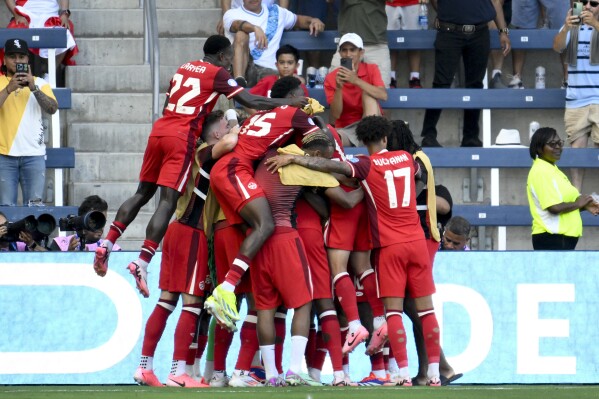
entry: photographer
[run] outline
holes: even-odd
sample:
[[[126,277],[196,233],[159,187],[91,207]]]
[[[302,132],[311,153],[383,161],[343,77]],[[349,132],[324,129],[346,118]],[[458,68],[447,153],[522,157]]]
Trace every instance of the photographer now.
[[[8,39],[4,45],[5,55],[1,69],[5,76],[0,81],[0,169],[2,177],[0,181],[0,205],[17,206],[17,191],[20,180],[24,205],[43,205],[42,201],[45,184],[45,154],[44,131],[42,123],[42,111],[52,115],[57,111],[58,105],[49,84],[41,78],[32,76],[29,64],[29,54],[27,42],[21,39]]]
[[[90,230],[82,229],[77,231],[76,234],[64,237],[56,237],[52,242],[49,249],[53,251],[94,251],[102,242],[103,227],[95,230]],[[96,194],[85,198],[78,209],[78,216],[83,217],[94,210],[102,213],[106,218],[108,207],[107,202]],[[119,250],[121,249],[117,244],[113,250]]]
[[[47,250],[46,248],[36,242],[33,238],[31,233],[24,231],[19,232],[19,241],[6,241],[1,238],[5,237],[8,231],[8,218],[0,211],[0,252],[13,252],[36,251],[42,252]]]

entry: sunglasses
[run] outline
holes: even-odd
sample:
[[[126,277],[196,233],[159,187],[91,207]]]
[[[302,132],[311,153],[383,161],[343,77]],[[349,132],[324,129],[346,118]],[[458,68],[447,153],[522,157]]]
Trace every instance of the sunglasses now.
[[[591,6],[592,7],[598,7],[599,5],[599,1],[587,0],[581,0],[581,2],[585,7],[589,2]]]
[[[564,145],[564,140],[563,140],[559,139],[561,140],[556,140],[547,142],[546,145],[547,145],[553,148],[563,147]]]

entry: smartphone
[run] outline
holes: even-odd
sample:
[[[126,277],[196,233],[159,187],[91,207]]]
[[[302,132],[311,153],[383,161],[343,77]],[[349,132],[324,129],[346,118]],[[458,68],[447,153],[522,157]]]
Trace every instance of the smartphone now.
[[[25,63],[16,63],[16,72],[19,73],[28,73],[29,71],[29,64]]]
[[[353,70],[353,66],[352,59],[350,58],[341,58],[341,66],[346,68],[350,70]]]
[[[572,16],[574,16],[579,17],[579,21],[580,23],[580,15],[583,9],[583,6],[581,2],[573,2],[572,7]]]

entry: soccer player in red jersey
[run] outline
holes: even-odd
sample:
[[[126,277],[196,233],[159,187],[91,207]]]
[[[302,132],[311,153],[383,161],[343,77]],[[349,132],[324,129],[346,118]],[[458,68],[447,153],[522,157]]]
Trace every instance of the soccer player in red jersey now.
[[[429,358],[428,385],[440,387],[439,362],[440,353],[438,324],[434,311],[432,298],[435,288],[425,239],[416,208],[414,176],[419,176],[422,172],[410,154],[404,151],[388,151],[386,147],[392,124],[383,117],[371,116],[363,119],[355,130],[358,136],[366,145],[370,156],[359,156],[349,162],[336,162],[320,158],[280,155],[266,161],[270,170],[292,163],[321,171],[338,173],[359,179],[366,193],[379,294],[385,305],[390,344],[399,367],[399,372],[391,377],[390,384],[408,386],[412,384],[409,376],[405,329],[402,322],[403,300],[407,289],[413,295],[423,328],[427,353]]]
[[[210,171],[216,160],[224,154],[230,152],[237,142],[239,127],[229,129],[222,111],[215,111],[206,116],[201,137],[203,142],[196,152],[197,161],[193,169],[194,180],[188,181],[185,193],[178,201],[177,219],[169,224],[165,237],[161,267],[159,285],[161,292],[157,305],[147,321],[143,343],[140,364],[134,375],[134,380],[143,385],[162,386],[153,372],[153,358],[156,347],[166,325],[167,319],[175,308],[180,296],[183,300],[183,308],[175,332],[175,341],[172,368],[165,385],[175,387],[198,388],[209,386],[197,382],[185,372],[186,358],[193,339],[206,288],[208,272],[208,246],[206,236],[204,232],[202,214],[210,182],[209,177]]]
[[[305,98],[281,99],[270,99],[250,94],[237,84],[228,72],[233,58],[233,49],[228,39],[224,36],[214,35],[207,39],[203,48],[205,56],[203,60],[187,62],[178,68],[171,81],[163,116],[154,123],[147,145],[140,174],[140,182],[136,193],[121,205],[102,246],[96,250],[94,269],[99,276],[106,275],[108,257],[113,245],[137,215],[140,209],[153,197],[159,186],[161,187],[159,203],[147,226],[146,237],[138,259],[129,264],[128,268],[135,279],[137,287],[144,297],[150,296],[146,280],[147,267],[166,231],[169,221],[175,210],[177,201],[185,187],[193,159],[195,143],[201,133],[201,126],[206,115],[213,109],[220,93],[232,98],[246,106],[259,109],[269,109],[280,105],[291,104],[302,106],[308,103]]]
[[[254,178],[254,162],[262,158],[269,149],[281,146],[288,140],[315,132],[320,129],[309,116],[299,108],[291,106],[281,106],[269,111],[259,112],[244,122],[241,128],[238,143],[233,152],[220,159],[215,165],[212,171],[212,180],[219,183],[212,185],[212,189],[230,225],[247,223],[251,229],[241,245],[239,252],[232,264],[224,282],[216,287],[212,296],[205,302],[205,307],[214,312],[218,319],[221,312],[227,314],[230,320],[220,320],[224,324],[239,321],[234,290],[251,261],[262,245],[275,229],[269,204],[262,189]],[[272,99],[283,99],[304,98],[300,80],[293,77],[285,77],[278,80],[272,88],[271,95]]]

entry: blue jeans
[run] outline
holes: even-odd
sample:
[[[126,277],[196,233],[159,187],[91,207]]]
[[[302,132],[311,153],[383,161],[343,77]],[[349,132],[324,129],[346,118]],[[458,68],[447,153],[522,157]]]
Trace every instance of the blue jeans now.
[[[19,157],[0,155],[0,205],[17,206],[18,186],[20,182],[23,198],[23,205],[27,205],[31,201],[39,201],[43,199],[45,183],[45,156],[23,156]]]

